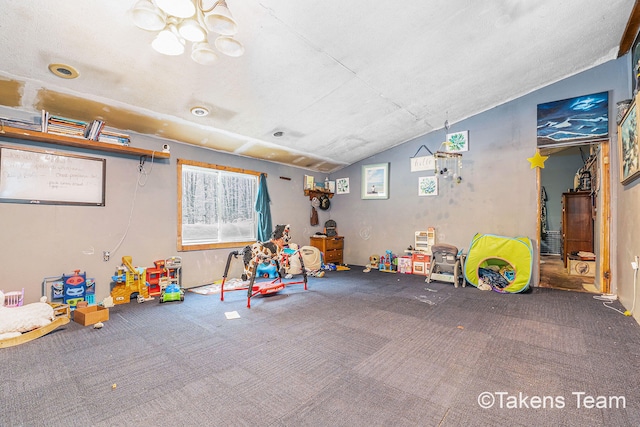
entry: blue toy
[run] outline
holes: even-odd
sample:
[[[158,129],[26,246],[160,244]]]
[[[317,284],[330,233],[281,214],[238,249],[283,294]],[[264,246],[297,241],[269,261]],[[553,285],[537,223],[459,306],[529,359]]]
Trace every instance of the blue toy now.
[[[391,250],[386,250],[386,253],[380,258],[379,271],[392,272],[397,272],[397,255],[394,255]]]
[[[256,277],[260,277],[273,279],[278,277],[277,272],[276,264],[272,260],[267,262],[259,263],[256,268]]]
[[[75,270],[73,275],[62,275],[63,289],[63,303],[68,304],[74,309],[78,301],[84,301],[87,291],[87,287],[86,272],[80,274],[80,270]]]

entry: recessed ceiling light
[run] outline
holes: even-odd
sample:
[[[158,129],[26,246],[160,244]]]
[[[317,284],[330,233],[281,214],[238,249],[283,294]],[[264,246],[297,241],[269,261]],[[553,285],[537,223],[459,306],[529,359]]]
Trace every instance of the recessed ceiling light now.
[[[281,131],[278,131],[274,132],[273,136],[276,137],[282,137],[284,134],[285,133]]]
[[[69,65],[65,64],[57,63],[53,63],[48,66],[48,69],[55,75],[61,78],[70,79],[74,79],[79,76],[79,72],[73,67]]]
[[[209,114],[209,110],[207,108],[199,106],[198,106],[191,108],[191,112],[194,116],[201,117],[207,116]]]

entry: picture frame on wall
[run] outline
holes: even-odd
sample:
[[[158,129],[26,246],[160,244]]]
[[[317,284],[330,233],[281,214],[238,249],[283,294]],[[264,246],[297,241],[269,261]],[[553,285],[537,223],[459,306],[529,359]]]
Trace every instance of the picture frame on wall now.
[[[308,175],[304,175],[304,181],[303,185],[305,190],[313,190],[315,187],[315,180],[314,176]]]
[[[379,163],[381,164],[362,165],[362,172],[361,199],[389,199],[389,163]]]
[[[631,65],[632,87],[632,92],[634,95],[637,94],[640,87],[640,33],[639,33],[633,43],[631,50]]]
[[[638,108],[636,99],[631,105],[622,119],[618,128],[618,145],[620,164],[620,180],[623,185],[630,183],[640,176],[640,150],[638,134]]]
[[[438,195],[438,180],[436,176],[427,176],[425,177],[419,177],[418,186],[418,196],[431,196]]]
[[[345,178],[340,178],[336,179],[336,194],[347,194],[350,192],[349,183],[349,178],[347,177]]]
[[[469,138],[468,131],[460,131],[462,132],[448,133],[446,136],[446,142],[447,142],[445,151],[454,153],[463,152],[469,151]]]
[[[570,145],[583,142],[588,143],[607,140],[609,136],[608,103],[608,92],[602,92],[545,103],[537,105],[537,148]]]

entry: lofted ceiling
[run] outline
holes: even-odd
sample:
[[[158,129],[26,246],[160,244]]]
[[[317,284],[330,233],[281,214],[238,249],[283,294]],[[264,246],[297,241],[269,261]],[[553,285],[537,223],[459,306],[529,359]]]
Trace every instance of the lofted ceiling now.
[[[188,53],[178,56],[163,56],[149,47],[156,34],[135,27],[130,14],[135,0],[99,1],[73,0],[57,1],[3,0],[0,28],[2,55],[0,62],[0,105],[37,115],[43,108],[54,114],[83,120],[104,119],[110,127],[322,172],[334,171],[414,138],[456,122],[613,59],[627,52],[637,31],[638,19],[634,0],[540,0],[534,1],[518,0],[406,0],[402,2],[343,0],[226,0],[239,28],[236,38],[246,47],[243,57],[220,56],[214,64],[205,66],[193,62]],[[47,69],[51,63],[69,64],[80,73],[76,79],[59,78]],[[196,117],[189,111],[196,105],[211,111],[204,117]]]

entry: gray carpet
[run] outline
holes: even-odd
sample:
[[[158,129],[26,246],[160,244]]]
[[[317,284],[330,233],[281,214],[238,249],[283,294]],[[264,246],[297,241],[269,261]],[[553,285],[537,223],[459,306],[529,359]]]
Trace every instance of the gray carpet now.
[[[426,285],[422,277],[378,272],[363,273],[359,266],[350,271],[330,272],[323,278],[309,278],[309,291],[295,284],[276,295],[252,299],[252,309],[246,309],[246,292],[227,292],[223,303],[217,295],[186,294],[185,301],[160,304],[156,301],[111,307],[109,320],[101,331],[72,322],[47,336],[19,346],[0,350],[0,426],[524,426],[639,426],[640,418],[640,326],[633,320],[605,307],[590,294],[538,288],[527,294],[505,295],[436,282]],[[224,312],[238,311],[240,319],[226,320]]]

